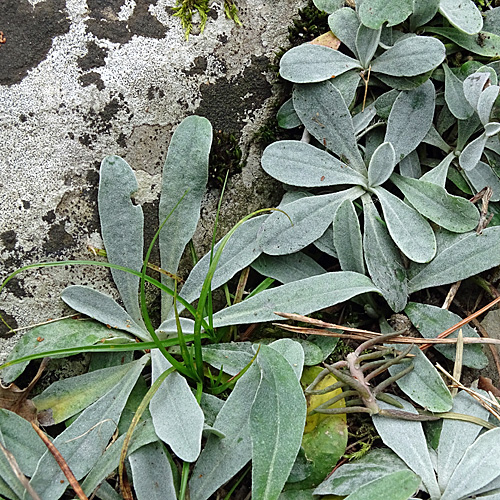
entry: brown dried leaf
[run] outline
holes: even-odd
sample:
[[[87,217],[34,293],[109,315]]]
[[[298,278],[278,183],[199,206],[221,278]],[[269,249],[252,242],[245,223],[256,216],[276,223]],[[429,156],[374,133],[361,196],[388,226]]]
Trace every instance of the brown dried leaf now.
[[[500,397],[500,389],[494,386],[491,379],[486,377],[481,376],[480,375],[478,384],[478,388],[492,393],[496,398]]]
[[[341,41],[330,31],[323,34],[311,41],[310,43],[313,44],[325,46],[336,50],[339,48]]]

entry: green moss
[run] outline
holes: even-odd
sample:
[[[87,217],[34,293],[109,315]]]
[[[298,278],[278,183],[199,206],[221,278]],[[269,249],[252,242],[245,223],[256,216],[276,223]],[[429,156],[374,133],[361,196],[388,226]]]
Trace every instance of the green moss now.
[[[214,187],[222,187],[227,174],[231,176],[242,171],[242,154],[238,140],[234,134],[228,133],[221,130],[215,130],[210,154],[209,169],[209,178],[208,185]]]
[[[292,45],[293,46],[298,45],[310,41],[324,33],[329,31],[330,29],[328,25],[328,14],[317,9],[311,0],[310,0],[308,5],[298,11],[298,18],[293,21],[293,25],[289,27],[289,33],[288,38]]]

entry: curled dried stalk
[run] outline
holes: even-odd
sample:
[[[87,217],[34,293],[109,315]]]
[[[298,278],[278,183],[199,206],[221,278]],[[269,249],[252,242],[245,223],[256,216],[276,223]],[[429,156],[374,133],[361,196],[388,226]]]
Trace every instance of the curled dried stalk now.
[[[402,408],[399,402],[383,391],[391,384],[404,376],[414,368],[412,364],[397,374],[388,378],[374,387],[370,387],[370,381],[376,376],[384,372],[391,366],[405,362],[413,346],[411,345],[403,351],[399,352],[390,347],[384,347],[383,343],[397,336],[399,331],[364,341],[354,352],[348,354],[346,359],[327,366],[305,390],[306,395],[312,395],[325,394],[341,388],[340,393],[313,409],[309,414],[320,413],[331,414],[354,413],[367,413],[371,415],[381,415],[390,417],[414,419],[422,416],[398,410],[385,410],[380,408],[377,401],[379,400],[387,402],[397,407]],[[339,381],[323,389],[316,389],[317,385],[329,374],[331,374]],[[345,407],[337,408],[328,408],[341,399],[345,399],[346,403]],[[363,354],[367,350],[378,346],[379,350]]]

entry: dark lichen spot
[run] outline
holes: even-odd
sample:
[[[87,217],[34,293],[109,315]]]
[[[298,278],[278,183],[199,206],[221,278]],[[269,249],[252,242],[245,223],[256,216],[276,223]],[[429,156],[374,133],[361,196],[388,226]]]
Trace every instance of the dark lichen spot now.
[[[16,277],[10,280],[6,286],[9,292],[10,292],[16,297],[21,299],[28,297],[33,297],[33,294],[26,291],[24,287],[24,283]]]
[[[120,133],[116,141],[119,146],[123,148],[125,148],[127,147],[127,143],[126,139],[127,139],[126,135],[124,133]]]
[[[0,314],[5,322],[0,322],[0,337],[4,338],[8,338],[13,335],[12,330],[18,329],[18,324],[13,316],[9,314],[5,311],[0,309]],[[9,327],[6,326],[9,325]]]
[[[0,52],[0,85],[10,85],[20,82],[27,74],[29,70],[35,67],[44,60],[52,45],[53,37],[69,32],[69,21],[66,16],[65,8],[66,0],[48,0],[38,3],[34,6],[27,0],[3,0],[0,4],[0,27],[6,38],[6,43],[2,44]]]
[[[97,67],[101,67],[105,65],[105,58],[108,52],[107,49],[98,46],[95,42],[91,41],[92,42],[87,42],[87,54],[84,56],[79,58],[77,61],[78,66],[84,71],[88,71]]]
[[[113,97],[109,100],[101,111],[90,109],[84,117],[93,133],[88,132],[79,137],[79,141],[84,145],[89,146],[96,140],[98,135],[105,134],[110,134],[112,127],[112,121],[122,109],[125,113],[129,113],[131,118],[130,110],[124,99],[124,97],[120,92],[117,96]]]
[[[26,210],[30,208],[31,205],[29,201],[27,200],[21,200],[22,204],[23,204],[23,208]]]
[[[103,90],[105,87],[104,81],[102,79],[100,74],[92,71],[83,75],[80,75],[78,79],[82,86],[89,86],[93,84],[97,87],[98,90]]]
[[[166,95],[165,94],[164,90],[159,87],[149,86],[147,96],[150,101],[156,98],[162,98]]]
[[[27,121],[27,116],[25,114],[21,114],[19,117],[20,122],[24,123],[25,122]]]
[[[14,230],[9,230],[4,232],[0,233],[0,238],[5,248],[5,249],[10,250],[9,251],[14,249],[17,241],[17,236]]]
[[[45,244],[44,242],[43,248],[46,253],[57,253],[66,249],[74,246],[75,242],[73,238],[65,229],[65,224],[63,220],[57,223],[52,225],[48,232],[47,238]]]
[[[203,74],[206,72],[208,64],[206,58],[202,56],[198,56],[194,59],[192,67],[189,70],[185,71],[185,74],[190,76],[193,75],[198,75]]]
[[[47,224],[51,224],[55,222],[56,216],[54,210],[51,210],[47,212],[46,215],[42,216],[42,219],[43,221],[49,223]]]

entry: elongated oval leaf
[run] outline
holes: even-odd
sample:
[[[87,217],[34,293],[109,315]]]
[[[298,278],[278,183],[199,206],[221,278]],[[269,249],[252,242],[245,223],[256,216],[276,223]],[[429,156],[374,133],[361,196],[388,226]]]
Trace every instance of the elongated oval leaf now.
[[[73,285],[68,287],[62,292],[61,297],[63,301],[75,310],[88,316],[111,328],[125,331],[131,335],[135,335],[144,340],[150,340],[150,336],[146,329],[142,327],[134,321],[130,314],[126,311],[108,295],[86,286],[77,285]]]
[[[412,12],[412,0],[364,0],[359,7],[358,12],[361,22],[366,26],[373,29],[379,29],[387,21],[388,27],[402,23]]]
[[[250,426],[252,442],[252,496],[264,500],[277,499],[289,475],[300,447],[306,416],[306,402],[300,383],[288,361],[277,351],[269,346],[261,345],[257,361],[261,370],[262,376],[260,385],[250,412]],[[293,407],[293,411],[288,410]]]
[[[488,138],[497,135],[500,130],[500,123],[494,122],[490,122],[485,125],[485,134]]]
[[[212,128],[210,122],[205,118],[198,116],[189,116],[182,121],[173,134],[163,169],[162,180],[162,188],[159,207],[159,216],[160,224],[164,222],[184,194],[183,199],[171,215],[160,233],[158,238],[161,258],[161,267],[171,273],[176,273],[179,262],[185,247],[193,235],[199,219],[202,198],[205,193],[208,176],[208,162],[212,139]],[[162,293],[162,318],[165,319],[172,304],[172,298]],[[173,289],[173,280],[162,275],[162,281]]]
[[[361,274],[350,272],[334,272],[311,277],[306,279],[292,282],[260,293],[242,302],[216,313],[213,318],[215,328],[226,325],[270,321],[276,321],[280,318],[273,312],[293,312],[301,314],[307,314],[347,300],[357,295],[371,291],[378,291],[369,278]]]
[[[473,170],[465,171],[465,175],[472,185],[476,192],[480,192],[484,187],[490,187],[493,193],[490,199],[492,202],[500,201],[500,181],[498,177],[489,165],[481,161],[479,161]]]
[[[437,469],[439,485],[444,492],[453,473],[469,446],[473,444],[481,429],[480,425],[470,422],[448,419],[444,419],[439,440]],[[484,420],[488,420],[488,411],[477,401],[465,391],[460,391],[454,399],[452,412],[456,413],[470,415]]]
[[[452,27],[440,27],[426,26],[426,31],[432,33],[444,36],[458,45],[476,54],[487,57],[495,57],[500,56],[500,36],[492,33],[483,32],[473,35],[466,34]]]
[[[260,255],[252,264],[252,268],[264,276],[276,279],[283,284],[321,274],[327,271],[313,259],[307,255],[301,252],[297,252],[292,254],[279,256],[272,256],[264,254]]]
[[[359,85],[361,81],[361,77],[359,71],[349,71],[329,81],[332,85],[338,89],[341,94],[344,101],[349,108],[355,99],[357,90]]]
[[[484,88],[490,77],[489,72],[482,72],[478,71],[470,75],[464,80],[463,85],[464,96],[471,106],[476,110],[477,110],[478,101],[484,89]]]
[[[288,338],[282,338],[284,339],[279,339],[269,344],[269,346],[281,354],[288,362],[292,368],[298,380],[301,379],[305,356],[304,355],[304,351],[301,343]]]
[[[330,15],[328,19],[328,23],[331,31],[343,44],[350,49],[357,58],[356,38],[360,23],[360,21],[356,13],[352,8],[344,7],[337,10]]]
[[[393,240],[400,249],[410,260],[421,263],[428,262],[434,257],[437,248],[434,233],[430,225],[417,211],[406,204],[401,200],[383,188],[378,186],[374,191],[380,201],[383,211],[388,230]]]
[[[331,13],[342,6],[343,6],[344,2],[341,0],[313,0],[314,4],[318,9],[328,13]]]
[[[234,343],[223,343],[203,346],[203,361],[218,369],[223,369],[224,372],[232,376],[236,375],[250,363],[254,355],[251,344],[247,342],[242,342]]]
[[[443,64],[445,75],[445,99],[449,109],[454,116],[459,119],[464,120],[470,117],[474,112],[474,110],[465,97],[463,87],[463,83],[450,69],[447,64]]]
[[[494,104],[498,96],[500,89],[499,85],[491,85],[482,91],[480,95],[477,104],[477,111],[481,122],[485,125],[489,122],[489,118]]]
[[[432,124],[435,102],[435,90],[433,85],[429,80],[414,90],[401,92],[395,101],[388,119],[386,134],[384,140],[391,143],[394,148],[396,156],[396,162],[399,162],[419,145],[426,135]]]
[[[448,171],[450,165],[455,156],[453,152],[451,152],[435,167],[419,178],[422,181],[430,182],[439,186],[444,189],[445,187]]]
[[[414,367],[412,371],[400,379],[396,382],[399,388],[408,396],[419,405],[433,412],[445,412],[451,409],[453,400],[451,394],[439,373],[426,356],[416,345],[410,353],[414,356],[411,361]],[[402,364],[394,365],[389,368],[389,372],[393,376],[397,374],[407,367],[407,362]]]
[[[301,125],[301,121],[295,111],[292,98],[290,98],[280,107],[277,113],[277,118],[278,124],[281,128],[288,129],[292,129],[297,127]]]
[[[485,132],[478,137],[467,145],[460,155],[459,160],[460,166],[466,171],[474,169],[480,160],[484,150],[486,144],[487,138]]]
[[[390,447],[408,466],[415,473],[420,476],[428,492],[432,498],[440,498],[440,490],[437,483],[422,426],[420,422],[399,419],[392,419],[374,415],[372,419],[376,429],[386,446]],[[405,411],[416,414],[417,413],[413,406],[400,398],[395,397],[403,406]],[[386,409],[395,408],[380,400],[379,407]]]
[[[331,257],[337,258],[337,254],[333,242],[333,228],[331,224],[322,236],[318,239],[313,242],[314,246],[315,246],[321,251],[328,255],[333,256]]]
[[[117,423],[129,396],[142,370],[149,359],[149,354],[130,364],[130,369],[126,376],[110,391],[81,413],[75,421],[54,440],[53,444],[60,452],[78,481],[91,470],[104,451],[116,429]],[[30,482],[37,493],[43,498],[56,500],[61,497],[68,485],[64,474],[50,452],[48,450],[38,463],[37,468]]]
[[[163,447],[158,441],[147,445],[139,449],[129,456],[129,460],[132,472],[134,490],[138,500],[175,500],[177,497],[170,463]]]
[[[361,274],[365,274],[365,269],[363,257],[363,253],[362,236],[359,221],[354,206],[350,200],[345,200],[339,207],[335,215],[333,226],[333,239],[342,271],[353,271]]]
[[[419,27],[427,23],[434,17],[438,10],[440,1],[438,0],[413,0],[413,13],[410,18],[410,29],[414,32]]]
[[[363,24],[359,26],[356,38],[356,46],[360,62],[363,67],[367,68],[377,49],[380,38],[381,26],[373,29]]]
[[[341,192],[304,198],[298,200],[287,205],[284,209],[287,215],[280,212],[273,212],[263,225],[258,238],[263,252],[272,255],[279,255],[293,253],[300,250],[320,237],[332,222],[336,211],[340,203],[347,199],[353,200],[359,197],[363,191],[359,186]]]
[[[445,57],[445,47],[439,40],[429,37],[420,37],[415,37],[405,38],[383,53],[372,62],[372,71],[375,72],[398,77],[410,77],[420,75],[432,70],[441,64]]]
[[[345,184],[352,185],[366,185],[366,179],[360,174],[326,152],[304,142],[288,140],[275,142],[266,148],[261,159],[263,169],[270,175],[284,183],[295,186],[316,187]]]
[[[401,311],[407,303],[407,283],[406,272],[399,253],[373,203],[369,197],[363,197],[364,215],[364,239],[363,243],[366,266],[375,285],[381,290],[382,294],[392,309],[397,312]]]
[[[396,164],[395,153],[394,148],[390,142],[384,142],[375,150],[370,160],[368,171],[368,182],[371,187],[379,186],[385,182],[389,178],[393,171]]]
[[[261,381],[261,373],[258,365],[255,362],[237,382],[233,390],[219,412],[213,426],[225,434],[225,438],[221,439],[212,434],[208,438],[207,442],[201,454],[194,467],[189,483],[191,500],[206,500],[221,486],[234,476],[251,458],[251,449],[250,426],[249,421],[251,408]]]
[[[167,376],[151,400],[149,407],[156,433],[160,439],[169,445],[174,453],[182,460],[193,463],[198,457],[201,450],[201,442],[204,419],[203,413],[185,378],[176,371]],[[158,351],[154,349],[152,358],[155,370],[152,376],[169,368],[169,364]]]
[[[313,44],[305,44],[293,48],[284,54],[280,62],[280,75],[287,80],[297,83],[312,83],[325,81],[337,76],[349,70],[362,67],[358,61],[340,52],[327,47]]]
[[[102,235],[109,262],[139,271],[141,270],[143,261],[143,240],[144,220],[142,208],[133,204],[130,196],[139,188],[134,173],[128,164],[121,158],[117,156],[107,156],[101,164],[98,197],[98,204]],[[116,269],[111,269],[112,275],[126,309],[137,325],[144,326],[138,302],[138,295],[139,277]]]
[[[420,160],[418,156],[418,153],[414,150],[406,156],[400,161],[399,166],[399,170],[401,175],[406,177],[415,178],[419,178],[421,175],[422,168],[421,170]]]
[[[460,197],[450,195],[440,186],[431,182],[403,177],[394,174],[390,177],[394,183],[403,193],[411,204],[423,215],[446,229],[455,232],[466,232],[472,230],[477,224],[479,220],[479,215],[477,209],[472,203],[465,199]]]
[[[307,129],[319,142],[339,156],[344,155],[349,161],[349,166],[361,173],[366,173],[366,168],[358,148],[351,115],[339,90],[330,81],[315,85],[301,85],[294,88],[293,96],[294,106],[297,113]]]
[[[430,305],[411,302],[405,307],[405,312],[414,325],[424,338],[435,338],[441,333],[459,322],[462,318],[455,314],[445,309]],[[480,370],[488,365],[488,361],[480,345],[464,345],[463,354],[463,365]],[[441,345],[435,344],[434,348],[454,362],[456,354],[456,349],[455,345]],[[463,325],[462,330],[464,337],[479,337],[476,331],[468,325]],[[458,330],[449,336],[449,338],[456,338],[458,334]]]
[[[411,293],[421,289],[455,282],[477,274],[493,267],[500,265],[500,253],[491,250],[500,246],[500,226],[486,228],[481,234],[472,233],[465,235],[453,244],[437,254],[432,262],[423,267],[421,271],[410,280],[409,287]]]
[[[441,498],[443,500],[453,500],[464,497],[473,493],[493,480],[500,475],[500,455],[490,451],[500,447],[500,428],[496,428],[486,432],[479,437],[467,450],[461,461],[457,466],[450,478],[448,485]]]
[[[440,12],[450,23],[461,31],[471,35],[478,33],[482,29],[483,21],[481,13],[472,0],[465,0],[457,2],[456,0],[440,0],[439,7]]]

